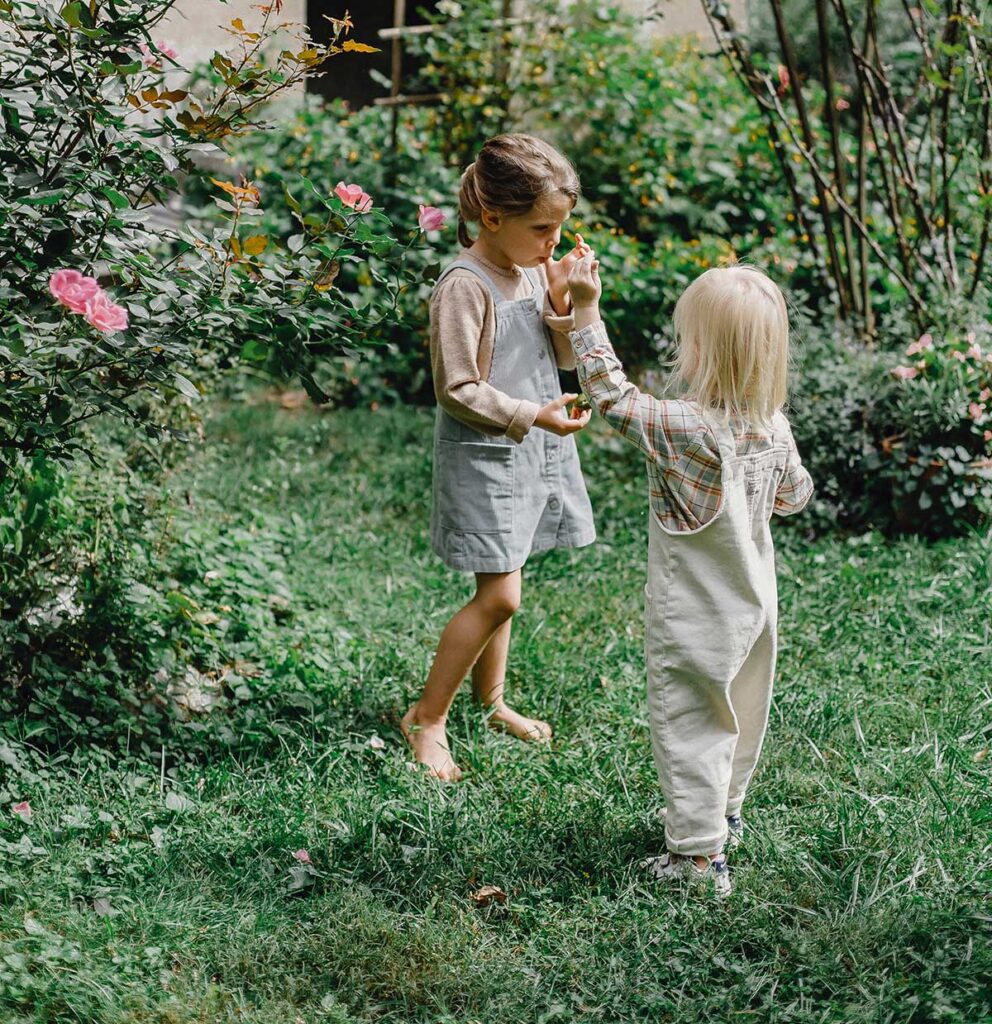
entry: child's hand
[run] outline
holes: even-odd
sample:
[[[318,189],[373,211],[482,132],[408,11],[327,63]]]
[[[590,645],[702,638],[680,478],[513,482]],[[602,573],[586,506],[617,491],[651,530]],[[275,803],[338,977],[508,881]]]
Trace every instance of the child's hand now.
[[[568,275],[567,282],[573,305],[577,309],[581,307],[588,307],[597,305],[602,292],[602,286],[598,272],[599,264],[591,250],[580,259],[572,265]]]
[[[585,256],[593,252],[585,242],[580,234],[576,234],[576,244],[572,251],[565,254],[557,263],[553,258],[549,257],[544,263],[548,284],[549,295],[553,307],[559,315],[565,315],[567,311],[566,295],[568,290],[568,282],[569,274],[573,267]]]
[[[565,411],[565,406],[580,397],[573,393],[567,393],[549,403],[540,410],[534,422],[539,427],[559,436],[566,436],[577,432],[585,427],[591,419],[591,412],[588,408],[582,411],[573,410],[571,419]]]
[[[581,392],[574,400],[566,406],[566,414],[569,419],[578,419],[584,411],[592,409],[589,399]]]

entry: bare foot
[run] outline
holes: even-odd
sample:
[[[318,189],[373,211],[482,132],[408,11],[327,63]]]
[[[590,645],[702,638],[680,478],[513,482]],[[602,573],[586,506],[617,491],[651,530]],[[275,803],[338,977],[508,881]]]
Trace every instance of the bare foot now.
[[[549,724],[543,721],[529,718],[515,711],[504,704],[494,705],[487,709],[487,716],[490,727],[501,731],[505,731],[525,741],[544,743],[550,742],[552,735],[552,730]]]
[[[415,704],[406,712],[401,721],[401,730],[411,748],[416,761],[427,766],[431,774],[442,781],[449,782],[459,781],[462,776],[461,770],[454,761],[447,743],[444,724],[421,725],[417,720],[417,705]]]

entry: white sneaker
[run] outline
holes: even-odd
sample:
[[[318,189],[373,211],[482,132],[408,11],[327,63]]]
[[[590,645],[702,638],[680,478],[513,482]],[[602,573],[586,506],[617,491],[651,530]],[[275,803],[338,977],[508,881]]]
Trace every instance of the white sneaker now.
[[[721,898],[730,895],[732,889],[726,857],[722,854],[710,857],[706,867],[699,867],[691,856],[682,856],[669,851],[659,857],[651,858],[642,861],[640,866],[658,881],[670,881],[686,878],[698,883],[711,882],[716,896]]]

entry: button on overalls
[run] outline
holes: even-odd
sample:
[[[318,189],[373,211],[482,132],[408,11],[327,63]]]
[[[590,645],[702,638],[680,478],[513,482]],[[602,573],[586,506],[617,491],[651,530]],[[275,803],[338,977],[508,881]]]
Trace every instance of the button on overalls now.
[[[431,537],[433,550],[451,568],[476,572],[504,573],[519,569],[531,554],[555,547],[581,547],[595,541],[595,528],[573,436],[561,437],[534,426],[518,445],[507,437],[487,435],[460,422],[438,406],[434,432]],[[491,279],[473,262],[456,260],[443,271],[438,283],[455,268],[468,269],[487,285],[495,303],[495,336],[488,384],[514,398],[529,400],[542,407],[562,395],[553,347],[542,317],[543,293],[537,273],[523,270],[534,289],[532,296],[517,300],[505,300]]]
[[[646,589],[645,633],[649,718],[653,754],[667,808],[666,839],[669,850],[682,855],[708,855],[723,849],[727,833],[726,816],[738,814],[759,755],[768,720],[777,647],[777,586],[770,523],[777,488],[785,471],[788,447],[777,439],[770,449],[738,457],[732,428],[709,417],[707,423],[718,442],[721,456],[722,499],[714,519],[688,533],[666,530],[650,515],[648,583]]]

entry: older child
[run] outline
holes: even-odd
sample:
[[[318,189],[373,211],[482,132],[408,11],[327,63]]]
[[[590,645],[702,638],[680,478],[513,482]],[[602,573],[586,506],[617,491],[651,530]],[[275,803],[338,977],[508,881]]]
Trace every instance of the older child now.
[[[777,645],[777,591],[770,517],[800,512],[812,493],[812,481],[803,467],[782,407],[786,397],[789,327],[783,294],[764,273],[747,265],[707,270],[686,289],[676,305],[674,322],[679,345],[673,374],[685,397],[663,401],[643,393],[626,378],[597,311],[601,288],[596,261],[589,253],[571,270],[569,280],[576,322],[572,340],[582,388],[601,415],[646,455],[649,485],[650,515],[645,631],[649,716],[653,753],[666,806],[666,853],[645,863],[659,880],[691,876],[711,880],[719,895],[731,891],[724,845],[742,836],[741,806],[760,752],[768,720]]]
[[[568,161],[548,144],[528,135],[503,135],[488,141],[462,177],[459,199],[459,239],[465,248],[440,276],[431,301],[431,358],[438,409],[435,429],[431,534],[433,550],[452,568],[474,572],[477,592],[444,629],[422,694],[401,721],[415,758],[445,782],[461,777],[446,742],[445,723],[455,691],[471,670],[474,695],[487,710],[490,724],[523,739],[548,740],[551,726],[518,713],[504,702],[504,681],[513,615],[520,604],[522,567],[531,554],[555,547],[581,547],[596,539],[592,516],[572,434],[588,424],[590,412],[568,420],[563,407],[577,396],[562,394],[556,370],[575,367],[567,335],[548,329],[571,324],[553,317],[568,311],[567,271],[587,250],[582,241],[557,264],[553,259],[563,221],[569,216],[579,193],[578,178]],[[477,239],[468,235],[467,222],[480,223]]]

